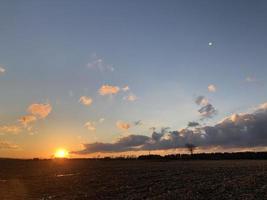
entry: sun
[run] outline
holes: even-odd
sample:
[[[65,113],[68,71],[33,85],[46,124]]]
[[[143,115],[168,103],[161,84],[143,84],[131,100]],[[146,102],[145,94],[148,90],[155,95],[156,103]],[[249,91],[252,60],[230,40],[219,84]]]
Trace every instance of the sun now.
[[[55,158],[67,158],[69,155],[68,151],[65,149],[57,149],[54,155]]]

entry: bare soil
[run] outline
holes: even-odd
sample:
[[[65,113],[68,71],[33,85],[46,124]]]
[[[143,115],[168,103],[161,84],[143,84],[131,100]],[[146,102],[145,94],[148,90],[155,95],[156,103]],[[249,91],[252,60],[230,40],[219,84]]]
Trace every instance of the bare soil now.
[[[58,160],[32,161],[10,160],[0,160],[0,200],[26,200],[37,199],[44,200],[57,199],[61,200],[110,199],[114,200],[143,199],[177,199],[185,200],[198,199],[227,200],[231,199],[262,200],[267,199],[267,160],[240,160],[218,161],[154,161],[126,160],[122,161],[114,160]]]

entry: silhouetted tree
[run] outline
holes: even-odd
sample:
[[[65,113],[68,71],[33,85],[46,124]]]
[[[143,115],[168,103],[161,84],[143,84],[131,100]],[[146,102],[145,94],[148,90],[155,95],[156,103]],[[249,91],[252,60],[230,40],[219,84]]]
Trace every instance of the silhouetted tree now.
[[[188,144],[185,144],[186,149],[187,148],[191,155],[193,155],[193,153],[196,148],[196,146],[195,145],[191,143],[186,143]]]

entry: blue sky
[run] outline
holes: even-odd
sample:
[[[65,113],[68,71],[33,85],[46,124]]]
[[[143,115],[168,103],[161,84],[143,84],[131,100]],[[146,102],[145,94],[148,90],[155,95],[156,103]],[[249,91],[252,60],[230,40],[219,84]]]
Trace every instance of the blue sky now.
[[[267,49],[267,30],[266,26],[267,16],[267,3],[263,1],[219,1],[213,0],[191,1],[31,1],[0,1],[0,63],[5,72],[0,75],[0,118],[1,126],[16,124],[18,119],[26,113],[28,106],[35,103],[51,105],[52,111],[45,119],[39,120],[34,126],[36,133],[29,135],[27,129],[18,135],[2,134],[0,140],[15,143],[22,149],[13,153],[9,150],[2,152],[3,155],[34,155],[32,151],[44,155],[45,147],[40,147],[52,140],[56,140],[49,150],[58,146],[76,149],[81,143],[94,142],[112,142],[126,133],[151,135],[150,127],[180,129],[185,127],[189,121],[198,121],[200,117],[198,112],[199,106],[195,104],[195,98],[202,95],[213,105],[217,112],[212,118],[205,119],[203,123],[211,125],[235,112],[244,112],[266,101]],[[130,90],[126,92],[121,91],[116,94],[101,96],[98,91],[103,84],[122,88],[128,85]],[[118,120],[132,125],[127,131],[120,130],[115,126]],[[94,102],[89,106],[85,106],[78,102],[81,96],[90,97]],[[95,124],[96,131],[87,130],[83,125],[89,121]],[[142,119],[143,126],[134,127],[131,123]],[[209,92],[207,87],[212,84],[216,87],[216,92]],[[124,99],[129,95],[137,96],[134,102]],[[100,65],[95,63],[98,59],[102,59]],[[105,118],[103,122],[96,122],[101,118]]]

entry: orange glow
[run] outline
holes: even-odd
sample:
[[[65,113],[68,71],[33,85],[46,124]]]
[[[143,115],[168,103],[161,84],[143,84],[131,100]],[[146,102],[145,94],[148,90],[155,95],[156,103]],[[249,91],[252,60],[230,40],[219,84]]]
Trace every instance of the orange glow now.
[[[68,151],[65,149],[57,149],[54,156],[56,157],[54,158],[67,158],[69,155]]]

